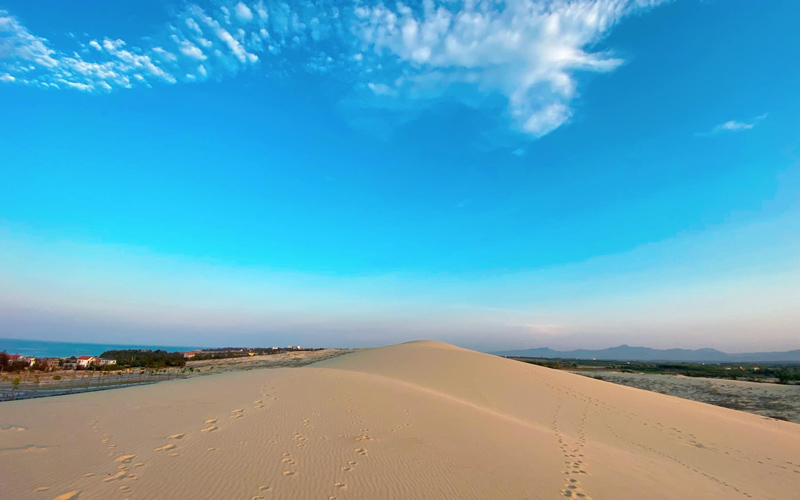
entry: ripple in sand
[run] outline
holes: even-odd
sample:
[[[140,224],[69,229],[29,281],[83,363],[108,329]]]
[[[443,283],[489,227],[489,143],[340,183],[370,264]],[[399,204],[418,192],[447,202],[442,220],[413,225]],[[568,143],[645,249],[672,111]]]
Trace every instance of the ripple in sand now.
[[[80,490],[74,490],[60,495],[54,498],[53,500],[74,500],[78,498],[80,494]]]

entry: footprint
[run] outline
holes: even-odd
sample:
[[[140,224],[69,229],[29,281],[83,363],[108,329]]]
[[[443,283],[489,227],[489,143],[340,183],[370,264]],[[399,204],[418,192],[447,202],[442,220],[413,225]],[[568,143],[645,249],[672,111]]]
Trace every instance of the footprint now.
[[[169,444],[154,449],[155,452],[170,450],[175,448],[177,447],[173,444]]]
[[[134,467],[141,467],[145,465],[145,463],[141,462],[139,462],[134,464]]]
[[[208,424],[212,424],[217,422],[217,419],[208,419],[203,423]]]
[[[291,476],[295,474],[295,472],[286,470],[288,471],[284,471],[283,474],[285,476]]]
[[[34,491],[35,492],[43,492],[49,490],[49,487],[45,486],[41,487],[37,487]]]
[[[262,400],[257,400],[252,403],[256,405],[263,403],[262,402]]]
[[[169,439],[182,439],[187,434],[183,433],[177,433],[179,434],[174,434],[170,436],[169,435]]]
[[[333,485],[336,487],[340,489],[346,489],[346,485],[345,483],[337,482]]]
[[[81,490],[74,490],[60,495],[54,498],[53,500],[74,500],[78,498],[80,494]]]
[[[26,428],[19,426],[9,426],[11,427],[6,427],[4,428],[0,427],[0,432],[21,432],[26,430]]]
[[[294,460],[290,458],[286,458],[282,459],[282,462],[285,463],[292,465],[295,464]]]
[[[259,485],[259,490],[262,491],[269,491],[271,490],[271,486],[267,485],[261,485],[260,487]]]
[[[233,419],[237,418],[241,418],[242,416],[242,414],[233,414],[235,415],[231,415],[229,418]]]
[[[125,456],[121,456],[115,460],[116,463],[125,464],[129,463],[132,459],[136,457],[136,455],[123,455]]]
[[[219,428],[216,426],[212,425],[201,430],[201,432],[212,432],[217,430]]]
[[[240,413],[244,412],[244,409],[240,408],[230,411],[232,412],[230,413]]]
[[[366,456],[368,451],[362,448],[355,448],[354,451],[363,456]]]
[[[120,471],[118,472],[112,476],[103,479],[103,482],[108,482],[118,480],[120,480],[124,478],[128,475],[127,471]]]
[[[348,471],[346,472],[352,471],[352,468],[348,466],[344,466],[340,469],[343,471]]]

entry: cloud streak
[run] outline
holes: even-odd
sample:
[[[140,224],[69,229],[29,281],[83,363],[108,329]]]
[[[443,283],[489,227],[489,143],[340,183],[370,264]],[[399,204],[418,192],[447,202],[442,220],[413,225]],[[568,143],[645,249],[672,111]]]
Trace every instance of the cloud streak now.
[[[733,120],[725,122],[714,127],[710,133],[700,134],[701,135],[715,135],[723,133],[737,132],[754,129],[761,121],[767,118],[768,114],[762,114],[747,122]]]
[[[621,19],[660,4],[660,0],[485,0],[443,1],[425,0],[420,4],[360,2],[342,5],[324,2],[240,1],[215,0],[210,2],[186,4],[167,21],[161,33],[147,34],[138,45],[114,38],[75,39],[76,47],[57,48],[46,38],[33,34],[9,12],[0,11],[0,82],[51,88],[70,88],[91,92],[107,92],[115,89],[225,78],[249,69],[332,73],[351,86],[357,103],[368,108],[414,112],[442,99],[455,99],[471,106],[490,95],[505,99],[507,119],[513,129],[538,139],[570,121],[582,73],[610,73],[624,62],[611,51],[597,49],[597,44]],[[736,121],[722,126],[747,126]]]

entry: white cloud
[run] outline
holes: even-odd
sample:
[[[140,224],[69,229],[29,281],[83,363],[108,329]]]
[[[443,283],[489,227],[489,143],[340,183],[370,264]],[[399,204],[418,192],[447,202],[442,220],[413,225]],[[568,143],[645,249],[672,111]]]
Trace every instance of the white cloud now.
[[[382,83],[378,83],[368,82],[367,86],[374,94],[379,95],[395,95],[396,91],[388,85]]]
[[[0,81],[7,82],[13,82],[17,79],[15,77],[7,73],[6,74],[0,75]]]
[[[369,0],[340,8],[328,2],[268,0],[245,3],[237,0],[207,0],[205,8],[189,2],[160,33],[143,33],[140,46],[113,38],[75,40],[79,47],[56,49],[46,39],[33,35],[10,14],[0,10],[0,73],[9,76],[0,81],[91,91],[224,77],[261,63],[268,65],[268,73],[285,73],[286,68],[337,75],[354,86],[359,106],[410,111],[425,107],[442,98],[461,100],[470,106],[491,94],[507,100],[507,115],[516,131],[538,138],[569,122],[574,112],[572,102],[578,96],[579,74],[611,72],[624,62],[612,53],[597,49],[597,43],[624,17],[658,4],[661,0],[428,0],[412,7],[401,3],[385,3]],[[720,131],[752,128],[756,123],[728,122],[719,126]]]
[[[261,22],[266,22],[268,19],[268,11],[262,0],[259,1],[254,7],[258,15]]]
[[[204,60],[208,57],[205,56],[200,48],[185,39],[180,45],[180,52],[189,57],[196,60],[200,61]]]
[[[189,29],[196,33],[200,35],[202,35],[202,30],[198,24],[193,18],[189,17],[188,16],[185,20],[185,24],[189,27]]]
[[[175,83],[175,78],[161,67],[158,55],[154,50],[149,55],[136,49],[132,51],[124,48],[125,41],[104,39],[101,45],[94,39],[87,44],[103,55],[100,62],[84,60],[77,52],[67,53],[58,51],[52,48],[46,39],[33,35],[13,17],[5,11],[0,11],[0,46],[3,57],[0,61],[0,70],[4,70],[9,77],[2,80],[6,82],[15,82],[48,88],[72,88],[84,91],[108,91],[115,87],[131,87],[131,75],[142,72],[150,79],[171,83]]]
[[[216,33],[219,39],[223,41],[229,48],[234,55],[243,63],[247,61],[247,53],[243,46],[226,30],[223,28],[218,28]]]
[[[748,122],[731,120],[718,125],[712,129],[711,133],[715,134],[727,132],[734,132],[748,130],[752,129],[767,117],[767,114],[762,114]]]
[[[382,4],[356,8],[357,32],[365,50],[371,49],[373,59],[382,62],[384,83],[394,87],[400,96],[435,98],[465,86],[478,93],[497,93],[508,99],[508,113],[519,129],[535,137],[541,137],[569,121],[572,114],[570,103],[577,95],[577,75],[581,72],[609,72],[621,65],[622,60],[610,53],[590,50],[622,17],[660,2],[639,0],[511,0],[500,3],[490,0],[457,3],[426,0],[421,8],[414,9],[399,2],[394,8]]]
[[[244,22],[251,21],[253,18],[253,14],[251,10],[247,5],[242,2],[238,2],[235,7],[235,11],[236,17],[240,20]]]

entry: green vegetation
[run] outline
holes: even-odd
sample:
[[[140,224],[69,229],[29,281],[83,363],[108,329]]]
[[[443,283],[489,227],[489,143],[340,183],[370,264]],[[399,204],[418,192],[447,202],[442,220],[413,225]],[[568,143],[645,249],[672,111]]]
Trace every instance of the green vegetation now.
[[[169,352],[162,350],[142,350],[130,349],[126,350],[111,350],[102,353],[100,358],[113,359],[117,361],[117,366],[102,367],[108,369],[116,369],[124,367],[160,368],[171,367],[182,367],[186,364],[186,360],[181,352]]]
[[[512,358],[519,361],[555,369],[589,371],[598,369],[628,373],[669,374],[696,377],[736,379],[759,381],[765,382],[776,381],[783,384],[800,382],[800,365],[794,364],[779,365],[769,364],[700,363],[678,362],[656,362],[592,360],[522,358]]]
[[[253,355],[276,354],[286,352],[320,350],[318,349],[304,348],[298,349],[278,348],[274,349],[270,348],[254,348],[232,347],[225,347],[221,348],[216,348],[206,349],[196,353],[192,360],[222,359],[243,357]]]

